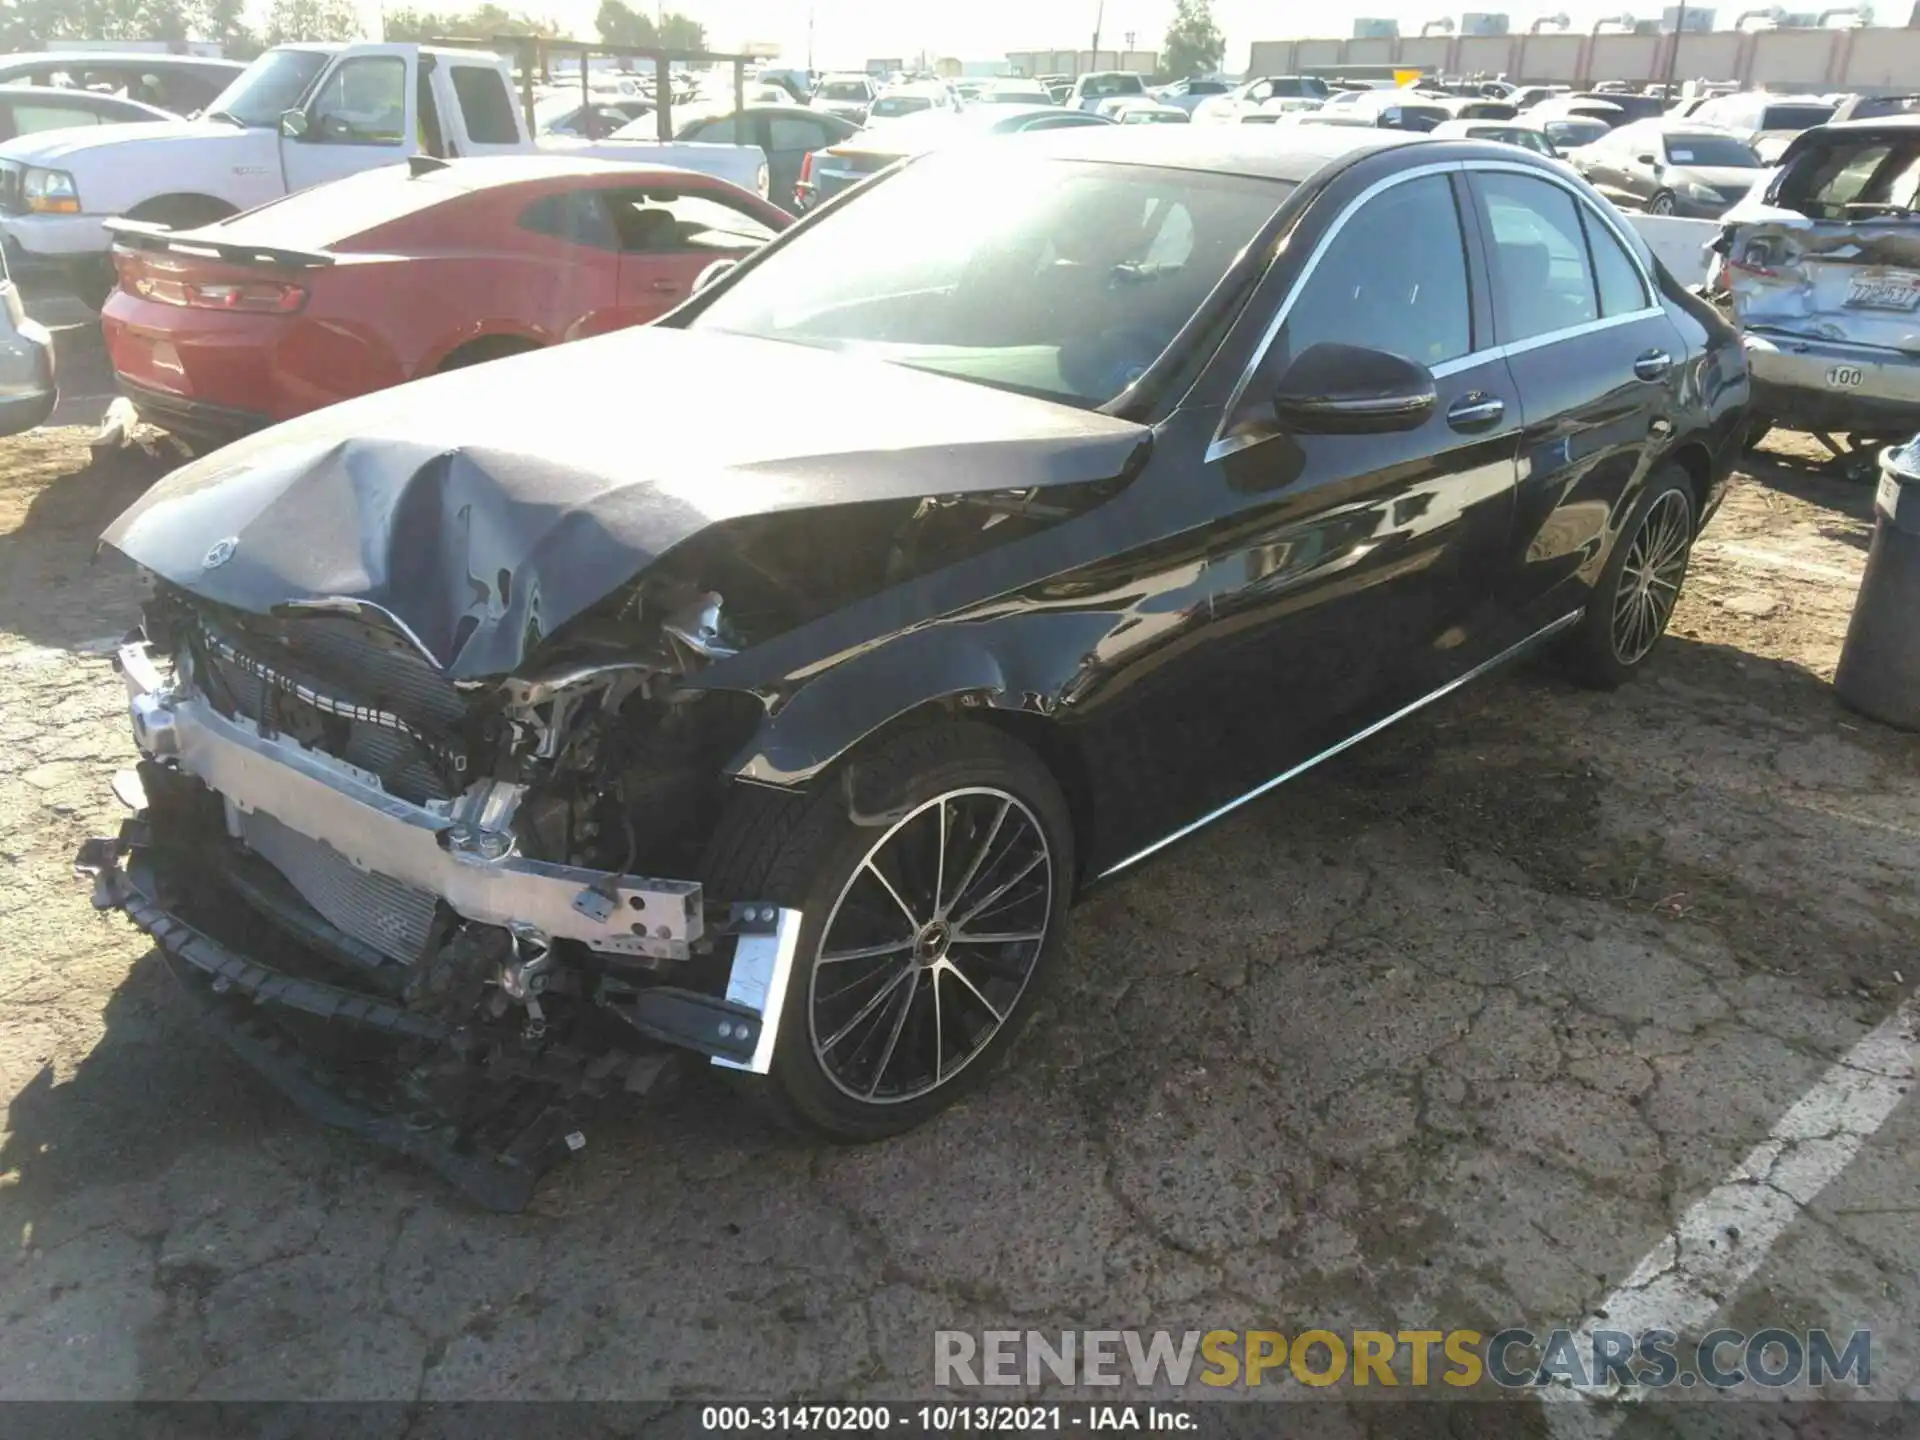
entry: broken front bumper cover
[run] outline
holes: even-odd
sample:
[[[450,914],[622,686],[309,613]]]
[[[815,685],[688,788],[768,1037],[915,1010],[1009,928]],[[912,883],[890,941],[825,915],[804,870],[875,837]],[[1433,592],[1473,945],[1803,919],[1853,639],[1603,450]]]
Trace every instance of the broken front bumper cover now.
[[[481,822],[390,796],[363,772],[217,713],[202,697],[165,685],[144,644],[120,651],[143,766],[115,778],[114,790],[134,813],[117,837],[87,841],[74,864],[94,877],[96,906],[121,909],[154,943],[229,1046],[314,1118],[423,1161],[488,1208],[519,1209],[542,1169],[582,1143],[563,1105],[567,1099],[635,1088],[676,1050],[740,1071],[769,1070],[803,916],[772,904],[741,904],[707,915],[700,886],[526,861],[489,845]],[[552,1030],[529,994],[523,1015],[495,989],[490,1013],[414,1003],[419,965],[400,964],[359,945],[306,905],[260,855],[221,830],[220,808],[271,815],[362,866],[429,891],[465,920],[520,936],[533,929],[601,951],[680,961],[694,943],[714,954],[697,989],[662,983],[588,981],[563,1002],[566,1024]],[[380,1068],[388,1099],[369,1101],[367,1088],[318,1057],[340,1041],[370,1045],[398,1063]],[[430,1051],[456,1073],[457,1104],[414,1106],[403,1081]],[[284,894],[269,905],[255,882],[262,873]]]
[[[365,772],[282,737],[264,736],[250,721],[223,716],[203,697],[167,685],[146,643],[123,646],[116,662],[126,680],[136,743],[149,758],[175,763],[243,812],[264,811],[313,840],[324,843],[355,866],[438,896],[456,913],[475,922],[537,931],[548,938],[577,940],[598,951],[684,961],[703,932],[702,888],[698,883],[624,876],[527,859],[511,853],[512,835],[459,817],[452,807],[425,807],[390,794]]]

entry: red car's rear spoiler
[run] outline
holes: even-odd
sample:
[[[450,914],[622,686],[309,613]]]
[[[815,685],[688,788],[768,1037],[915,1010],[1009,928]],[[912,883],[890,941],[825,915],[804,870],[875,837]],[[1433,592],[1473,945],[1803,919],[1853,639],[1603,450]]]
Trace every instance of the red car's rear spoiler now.
[[[271,265],[290,268],[318,268],[334,265],[336,257],[325,252],[297,250],[266,246],[226,243],[208,237],[202,232],[191,231],[178,235],[161,224],[112,217],[103,223],[117,245],[152,251],[182,250],[189,253],[210,254],[230,263]]]

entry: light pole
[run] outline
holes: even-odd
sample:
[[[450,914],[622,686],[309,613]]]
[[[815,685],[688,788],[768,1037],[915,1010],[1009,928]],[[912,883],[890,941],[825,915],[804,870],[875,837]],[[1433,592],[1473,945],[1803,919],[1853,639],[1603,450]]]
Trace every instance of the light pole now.
[[[1664,87],[1665,96],[1670,100],[1673,96],[1679,48],[1685,31],[1688,9],[1685,0],[1681,1],[1678,9],[1672,42],[1668,53]]]
[[[1098,53],[1104,16],[1104,0],[1099,0],[1092,40],[1092,48],[1089,68],[1094,71],[1099,69]]]

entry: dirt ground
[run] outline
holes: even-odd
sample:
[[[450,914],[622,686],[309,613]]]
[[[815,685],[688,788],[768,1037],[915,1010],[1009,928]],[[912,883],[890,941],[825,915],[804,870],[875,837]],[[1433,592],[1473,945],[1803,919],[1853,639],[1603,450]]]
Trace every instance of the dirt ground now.
[[[1848,713],[1829,686],[1869,538],[1869,490],[1822,474],[1812,444],[1780,437],[1756,457],[1699,547],[1672,635],[1641,684],[1598,695],[1525,667],[1436,706],[1088,897],[1057,989],[995,1083],[923,1131],[868,1149],[815,1148],[768,1133],[725,1089],[698,1079],[657,1102],[592,1115],[587,1150],[518,1217],[478,1213],[425,1174],[315,1128],[195,1029],[158,964],[121,917],[95,915],[68,865],[80,840],[118,825],[108,777],[131,759],[122,692],[101,653],[133,620],[137,588],[123,563],[91,559],[94,535],[160,468],[135,450],[95,463],[71,428],[0,442],[0,1391],[0,1398],[906,1397],[930,1394],[934,1328],[1478,1328],[1578,1324],[1848,1049],[1903,1004],[1919,972],[1920,741]],[[1874,1330],[1873,1394],[1920,1398],[1920,1118],[1910,1096],[1723,1297],[1724,1323]]]

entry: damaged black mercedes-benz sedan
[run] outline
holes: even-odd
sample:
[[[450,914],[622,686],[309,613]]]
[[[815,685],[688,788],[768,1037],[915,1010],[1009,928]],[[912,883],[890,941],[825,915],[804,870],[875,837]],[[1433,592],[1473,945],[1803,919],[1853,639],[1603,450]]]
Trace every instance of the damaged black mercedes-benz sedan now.
[[[231,1044],[313,1113],[427,1160],[488,1205],[522,1204],[541,1165],[580,1141],[568,1108],[580,1097],[646,1088],[669,1056],[732,1067],[790,1117],[840,1139],[876,1138],[919,1122],[982,1078],[1032,1006],[1076,893],[1500,663],[1550,641],[1591,682],[1617,684],[1645,664],[1673,609],[1692,542],[1723,490],[1748,385],[1733,332],[1668,278],[1620,216],[1567,171],[1508,148],[1368,132],[1174,129],[1032,137],[913,161],[821,211],[653,326],[386,391],[267,431],[178,470],[112,525],[105,538],[153,579],[141,630],[120,653],[142,762],[116,786],[136,817],[81,853],[98,895],[149,933]]]

